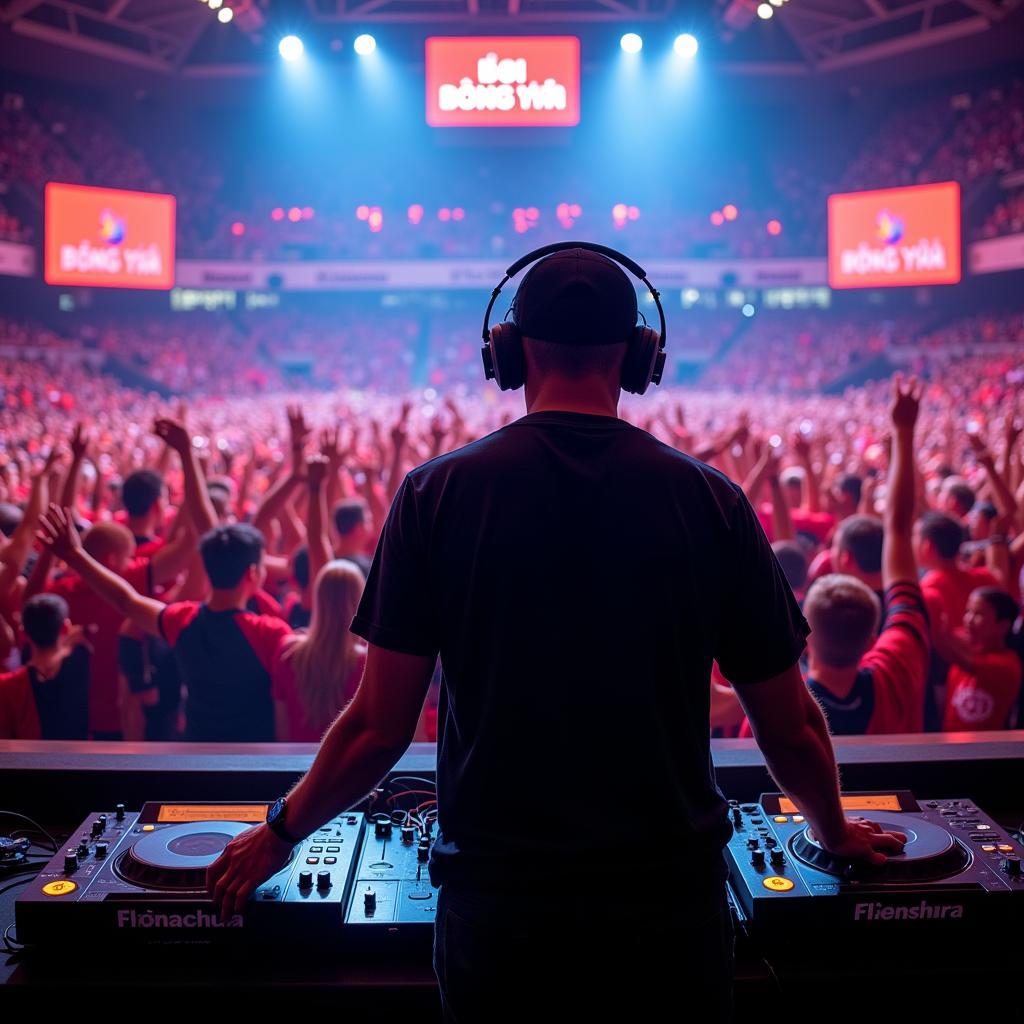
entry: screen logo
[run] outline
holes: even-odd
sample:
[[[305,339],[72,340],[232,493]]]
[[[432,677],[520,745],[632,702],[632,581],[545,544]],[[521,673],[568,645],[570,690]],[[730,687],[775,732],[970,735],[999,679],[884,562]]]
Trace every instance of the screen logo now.
[[[894,189],[831,195],[828,200],[829,280],[833,288],[950,284],[961,280],[960,224],[960,186],[956,181]]]
[[[571,126],[579,123],[579,39],[568,37],[431,37],[426,40],[426,117],[429,125],[439,127],[498,127]]]
[[[173,196],[54,183],[48,183],[45,192],[44,278],[50,284],[155,289],[170,289],[174,282],[175,200]]]

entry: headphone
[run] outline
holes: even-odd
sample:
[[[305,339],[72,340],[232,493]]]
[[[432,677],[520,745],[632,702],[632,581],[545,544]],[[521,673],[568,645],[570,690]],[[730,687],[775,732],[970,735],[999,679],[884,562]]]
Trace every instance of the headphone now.
[[[493,291],[485,313],[482,332],[483,344],[481,352],[486,380],[494,379],[502,391],[519,389],[525,383],[526,370],[521,331],[516,323],[505,321],[489,326],[490,315],[495,302],[505,284],[526,266],[554,253],[579,248],[600,254],[625,268],[646,285],[656,305],[660,321],[660,333],[644,324],[635,326],[627,338],[628,346],[621,374],[621,386],[626,392],[643,395],[651,384],[660,384],[666,358],[665,348],[666,328],[660,294],[650,283],[643,268],[617,250],[595,243],[569,241],[550,244],[530,252],[507,269],[504,277]],[[528,274],[520,286],[520,292],[530,278]]]

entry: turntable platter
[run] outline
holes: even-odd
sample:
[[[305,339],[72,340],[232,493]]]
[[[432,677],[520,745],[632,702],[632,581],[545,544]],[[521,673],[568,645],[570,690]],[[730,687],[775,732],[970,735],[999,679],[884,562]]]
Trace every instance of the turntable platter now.
[[[177,825],[146,833],[119,858],[116,867],[117,872],[124,880],[143,887],[175,891],[205,891],[206,870],[216,859],[231,840],[253,826],[237,822],[215,821],[204,821]]]
[[[885,884],[905,884],[943,879],[963,871],[971,861],[971,854],[950,832],[933,823],[900,815],[889,816],[881,814],[864,816],[879,824],[884,831],[904,833],[908,839],[901,854],[887,855],[887,861],[881,865],[854,863],[835,857],[821,846],[808,826],[793,835],[790,841],[791,853],[800,861],[827,873],[852,880]]]

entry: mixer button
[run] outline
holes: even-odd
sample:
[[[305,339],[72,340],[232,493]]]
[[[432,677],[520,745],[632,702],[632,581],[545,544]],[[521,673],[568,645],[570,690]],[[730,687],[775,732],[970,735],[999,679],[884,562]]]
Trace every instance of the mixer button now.
[[[52,897],[57,897],[71,894],[78,888],[77,883],[70,880],[56,880],[46,884],[41,888],[44,895]]]
[[[751,820],[752,824],[759,825],[763,825],[763,818],[759,817],[752,817]]]
[[[779,876],[770,876],[763,879],[762,884],[766,889],[775,892],[783,892],[790,891],[795,888],[795,884],[792,880]]]
[[[804,816],[800,815],[794,815],[792,819],[793,823],[801,823],[805,820]]]
[[[987,852],[995,852],[997,849],[996,845],[990,844],[985,844],[981,846],[982,851]],[[1006,849],[1012,849],[1012,847],[1006,847]]]
[[[769,836],[765,836],[763,841],[765,846],[769,849],[773,849],[777,845],[777,841],[773,837]]]
[[[782,815],[778,815],[773,818],[774,822],[780,824],[784,823],[788,823],[789,819],[787,816]]]
[[[103,859],[107,856],[108,850],[108,843],[104,842],[98,842],[96,845],[95,854],[98,859]]]
[[[758,847],[759,843],[759,839],[756,837],[750,837],[747,841],[747,846],[752,849]]]
[[[376,894],[374,890],[368,889],[364,894],[364,910],[367,915],[372,914],[376,907]]]
[[[984,846],[981,848],[986,850],[991,849],[997,849],[1001,852],[1007,852],[1011,853],[1014,852],[1014,847],[1009,844],[998,844],[998,847],[992,847]]]
[[[314,865],[319,864],[320,858],[315,856],[311,856],[306,858],[306,863],[310,865]]]
[[[782,850],[778,848],[770,850],[770,863],[774,866],[778,866],[785,863],[785,858]]]
[[[77,853],[73,848],[66,851],[64,862],[64,867],[63,869],[66,874],[70,874],[77,870],[78,866],[78,858]]]
[[[319,853],[323,852],[323,846],[311,846],[309,850],[310,853]]]
[[[116,805],[115,812],[115,817],[118,822],[123,821],[125,817],[125,805],[121,803]]]
[[[326,853],[336,853],[340,852],[340,846],[333,845],[335,846],[326,846]]]
[[[323,863],[328,865],[332,865],[337,863],[337,858],[333,856],[324,857]]]

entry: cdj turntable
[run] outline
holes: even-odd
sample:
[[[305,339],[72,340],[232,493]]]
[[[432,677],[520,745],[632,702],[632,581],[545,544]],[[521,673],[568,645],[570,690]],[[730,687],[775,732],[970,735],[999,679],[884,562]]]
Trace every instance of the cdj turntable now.
[[[730,803],[733,834],[726,849],[730,888],[736,912],[747,933],[753,936],[807,935],[810,929],[852,933],[864,937],[944,935],[962,928],[984,928],[990,934],[1024,919],[1024,879],[1021,872],[1021,846],[969,799],[917,800],[907,790],[884,793],[849,793],[841,797],[845,811],[877,822],[884,830],[902,832],[908,837],[904,850],[878,866],[842,861],[823,849],[795,805],[782,794],[763,794],[757,804]]]
[[[342,814],[295,847],[287,865],[257,889],[244,913],[221,921],[205,890],[205,871],[232,838],[265,819],[269,804],[147,803],[139,813],[126,812],[122,804],[111,812],[90,815],[68,842],[73,844],[53,858],[15,903],[19,941],[32,945],[65,940],[68,936],[101,935],[128,938],[135,942],[260,941],[288,936],[289,942],[336,937],[347,905],[366,822],[362,814]]]

